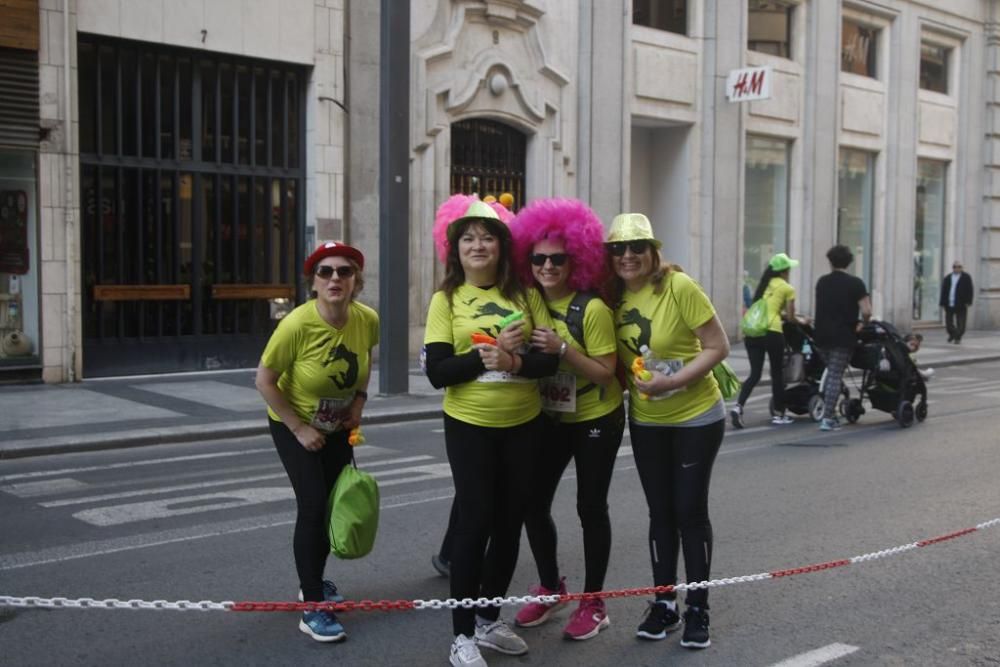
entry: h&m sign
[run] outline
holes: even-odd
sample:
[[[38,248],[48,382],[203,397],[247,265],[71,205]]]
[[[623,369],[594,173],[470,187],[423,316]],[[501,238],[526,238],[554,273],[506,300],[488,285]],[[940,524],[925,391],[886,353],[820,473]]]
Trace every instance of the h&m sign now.
[[[726,83],[726,97],[731,102],[736,102],[769,99],[771,95],[771,85],[773,77],[773,69],[769,66],[738,69],[730,71]]]

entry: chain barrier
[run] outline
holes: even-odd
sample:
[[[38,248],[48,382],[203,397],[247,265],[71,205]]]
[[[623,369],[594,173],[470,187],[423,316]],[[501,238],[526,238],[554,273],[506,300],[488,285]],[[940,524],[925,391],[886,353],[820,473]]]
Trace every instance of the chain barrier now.
[[[551,604],[559,602],[643,596],[665,593],[712,588],[777,579],[823,571],[898,555],[918,548],[947,542],[975,532],[1000,525],[999,517],[975,526],[936,537],[844,559],[768,572],[666,586],[655,586],[604,591],[545,595],[532,595],[486,598],[391,600],[369,600],[334,602],[198,601],[130,600],[56,597],[46,598],[33,596],[23,597],[0,595],[0,607],[68,609],[72,608],[89,609],[166,610],[179,611],[308,611],[325,610],[341,612],[354,611],[394,611],[454,609],[459,608],[467,609],[540,603]]]

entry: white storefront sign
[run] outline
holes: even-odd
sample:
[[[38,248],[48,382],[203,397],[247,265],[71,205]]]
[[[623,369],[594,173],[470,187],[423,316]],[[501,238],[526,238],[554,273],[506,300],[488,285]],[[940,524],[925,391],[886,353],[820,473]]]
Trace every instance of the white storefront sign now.
[[[771,84],[773,76],[773,69],[769,66],[733,70],[729,73],[726,83],[726,97],[731,102],[736,102],[769,99],[771,95]]]

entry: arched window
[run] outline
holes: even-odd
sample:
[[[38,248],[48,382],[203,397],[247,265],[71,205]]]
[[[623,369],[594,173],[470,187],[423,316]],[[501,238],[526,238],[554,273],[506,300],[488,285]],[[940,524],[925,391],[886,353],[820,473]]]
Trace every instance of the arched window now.
[[[453,123],[451,127],[452,166],[451,175],[451,193],[477,194],[481,197],[492,195],[497,197],[506,191],[514,196],[514,210],[524,205],[526,138],[524,134],[509,126],[499,122],[483,119],[471,119]]]

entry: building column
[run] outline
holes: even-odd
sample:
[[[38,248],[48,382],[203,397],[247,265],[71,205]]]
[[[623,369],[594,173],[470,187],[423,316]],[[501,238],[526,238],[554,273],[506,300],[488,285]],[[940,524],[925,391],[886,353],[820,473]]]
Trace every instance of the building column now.
[[[986,106],[985,134],[986,146],[984,153],[984,192],[981,253],[978,275],[973,275],[976,287],[973,324],[978,328],[993,329],[1000,327],[1000,0],[991,0],[988,21],[984,27],[985,32]]]

